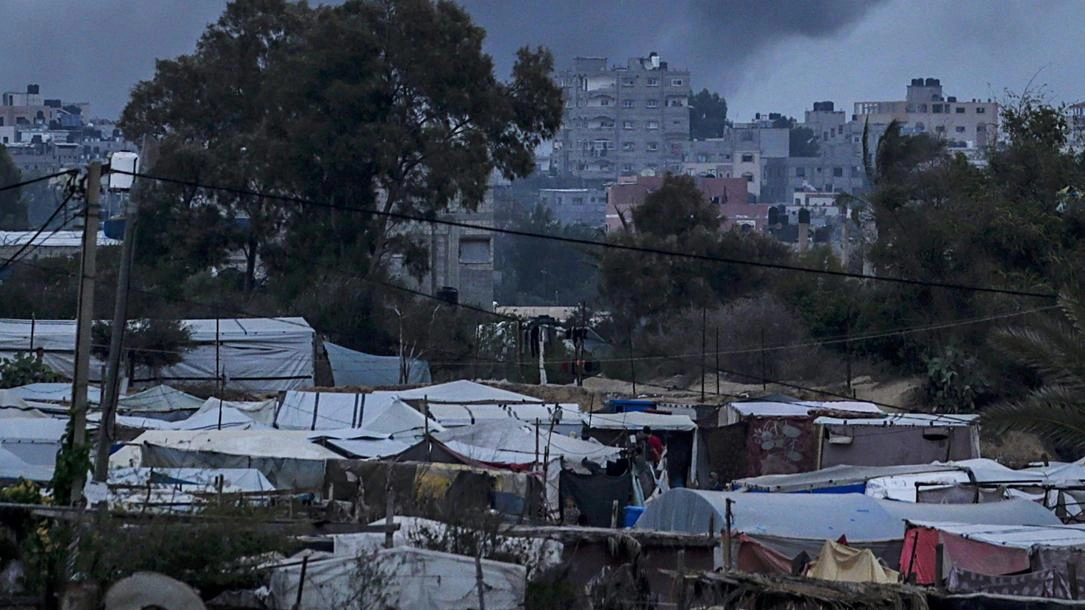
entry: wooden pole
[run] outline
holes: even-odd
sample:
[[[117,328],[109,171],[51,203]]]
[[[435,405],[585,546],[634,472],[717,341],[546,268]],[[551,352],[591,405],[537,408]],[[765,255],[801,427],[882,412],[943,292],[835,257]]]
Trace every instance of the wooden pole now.
[[[760,331],[761,353],[761,374],[763,391],[767,391],[767,370],[766,351],[766,347],[764,327],[762,327]]]
[[[732,499],[726,499],[725,504],[725,517],[724,542],[724,563],[725,571],[730,571],[733,569],[732,552],[732,540],[733,518],[732,506],[734,502]]]
[[[388,481],[386,487],[385,539],[384,546],[387,550],[394,546],[394,533],[395,529],[394,518],[395,505],[394,504],[394,492],[391,483],[391,470],[395,463],[388,463],[389,473]]]
[[[706,307],[702,307],[702,349],[701,366],[702,370],[701,383],[701,402],[704,403],[706,396],[706,387],[705,389],[707,372],[706,345],[706,336],[707,332],[706,321],[707,311]]]
[[[678,610],[688,610],[687,595],[685,576],[686,558],[684,549],[679,549],[677,553],[677,564],[676,583],[677,587],[676,598],[676,605]]]
[[[75,362],[73,378],[71,417],[72,431],[69,446],[74,455],[82,452],[86,445],[86,419],[88,407],[89,363],[92,337],[91,330],[94,318],[94,295],[96,275],[96,250],[100,209],[101,163],[93,160],[88,166],[86,182],[86,203],[79,291]],[[85,472],[80,471],[73,474],[70,492],[71,504],[77,505],[81,504]]]
[[[715,371],[716,391],[716,395],[720,396],[720,365],[719,360],[720,356],[719,343],[719,330],[718,326],[714,329],[715,339]]]
[[[300,575],[293,610],[299,610],[301,606],[305,580],[307,573],[307,565],[310,558],[306,555],[302,560],[300,571]]]
[[[476,577],[476,582],[479,606],[479,610],[485,610],[485,598],[484,593],[485,585],[481,560],[482,552],[482,545],[480,541],[475,559]]]

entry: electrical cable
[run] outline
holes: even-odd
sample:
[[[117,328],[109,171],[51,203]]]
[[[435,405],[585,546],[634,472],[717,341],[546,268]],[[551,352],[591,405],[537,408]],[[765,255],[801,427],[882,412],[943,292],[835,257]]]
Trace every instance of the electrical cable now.
[[[737,265],[891,283],[906,285],[1034,298],[1053,299],[1059,296],[1054,293],[1038,292],[924,280],[804,267],[794,265],[703,255],[670,250],[606,242],[497,227],[492,227],[452,220],[419,216],[408,214],[325,203],[298,197],[265,193],[250,189],[203,184],[199,182],[119,170],[111,170],[115,173],[194,188],[200,188],[256,198],[271,199],[302,205],[334,210],[355,212],[411,222],[434,224],[472,230],[563,242],[572,244],[717,263]]]
[[[11,184],[0,187],[0,192],[21,188],[33,184],[66,175],[78,175],[78,170],[72,169],[68,169],[51,174],[38,177],[16,183]]]
[[[21,255],[39,247],[47,241],[48,237],[35,244],[35,241],[43,234],[46,229],[66,207],[74,194],[74,190],[72,190],[55,209],[48,218],[28,240],[10,257],[0,265],[0,273],[19,260]],[[49,237],[53,236],[69,222],[66,221],[53,230]]]

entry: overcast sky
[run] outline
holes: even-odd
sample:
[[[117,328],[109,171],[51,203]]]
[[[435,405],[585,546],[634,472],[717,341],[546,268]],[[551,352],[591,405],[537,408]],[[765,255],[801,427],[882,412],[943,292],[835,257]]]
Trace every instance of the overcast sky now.
[[[561,67],[577,55],[609,56],[614,64],[657,50],[671,66],[691,68],[693,87],[720,91],[728,100],[731,118],[748,121],[755,112],[783,112],[800,118],[813,101],[832,100],[850,112],[853,101],[902,99],[907,82],[914,77],[940,77],[949,96],[1003,99],[1006,89],[1019,92],[1033,79],[1033,88],[1044,85],[1051,101],[1077,102],[1085,99],[1085,66],[1080,45],[1085,16],[1085,3],[1077,0],[762,0],[754,3],[748,0],[463,0],[471,15],[489,32],[487,47],[505,76],[517,47],[525,44],[551,46]],[[3,0],[5,33],[1,39],[0,88],[21,91],[27,83],[40,83],[44,95],[71,101],[89,101],[96,116],[116,117],[134,84],[153,75],[154,60],[191,51],[203,27],[222,12],[224,0]]]

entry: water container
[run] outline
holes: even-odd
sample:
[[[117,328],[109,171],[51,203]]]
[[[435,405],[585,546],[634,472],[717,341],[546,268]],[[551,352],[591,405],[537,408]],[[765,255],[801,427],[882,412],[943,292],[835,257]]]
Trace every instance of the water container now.
[[[623,516],[623,527],[628,528],[632,528],[645,510],[645,507],[641,506],[625,506]]]

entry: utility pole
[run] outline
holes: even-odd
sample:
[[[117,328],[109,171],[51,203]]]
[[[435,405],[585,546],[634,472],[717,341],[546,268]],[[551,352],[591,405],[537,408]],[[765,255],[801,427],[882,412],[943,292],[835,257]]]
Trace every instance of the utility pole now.
[[[707,364],[706,357],[706,308],[702,306],[702,343],[701,366],[701,402],[705,402],[706,394],[705,390],[707,373],[706,368]]]
[[[545,367],[545,351],[546,335],[548,328],[545,324],[539,324],[538,329],[539,342],[538,345],[538,362],[540,385],[547,385],[548,382]]]
[[[101,177],[101,163],[93,160],[88,167],[85,191],[86,203],[78,304],[76,349],[73,381],[71,414],[72,430],[69,442],[73,454],[81,452],[86,447],[86,423],[88,400],[89,365],[91,341],[91,327],[94,319],[93,312],[96,271],[96,246],[99,222]],[[81,504],[85,472],[75,472],[71,483],[70,498],[73,505]]]

